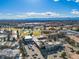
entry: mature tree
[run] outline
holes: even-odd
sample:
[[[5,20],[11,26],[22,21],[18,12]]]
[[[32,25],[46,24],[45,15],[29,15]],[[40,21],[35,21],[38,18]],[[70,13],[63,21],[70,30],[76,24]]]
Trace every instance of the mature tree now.
[[[66,57],[66,55],[67,57],[66,52],[62,52],[61,55],[61,57],[64,59],[68,59]]]

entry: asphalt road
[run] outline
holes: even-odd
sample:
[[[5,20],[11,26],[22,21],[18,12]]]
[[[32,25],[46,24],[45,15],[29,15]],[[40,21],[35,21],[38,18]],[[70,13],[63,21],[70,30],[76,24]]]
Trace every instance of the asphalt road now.
[[[24,59],[44,59],[44,58],[41,53],[39,49],[34,45],[31,45],[31,49],[28,48],[28,45],[25,45],[27,51],[27,55],[30,55]],[[35,56],[35,54],[36,54],[36,55]]]

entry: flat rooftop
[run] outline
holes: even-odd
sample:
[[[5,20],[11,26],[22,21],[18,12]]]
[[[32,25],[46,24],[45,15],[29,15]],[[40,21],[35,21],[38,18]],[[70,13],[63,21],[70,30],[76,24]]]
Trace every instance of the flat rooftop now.
[[[71,54],[70,57],[70,59],[79,59],[79,55],[77,54]]]
[[[68,35],[68,37],[77,42],[79,42],[79,37],[72,35]]]
[[[12,50],[14,49],[2,49],[4,50],[0,50],[0,56],[3,55],[9,57],[14,57],[21,52],[17,49]]]
[[[25,36],[25,39],[32,39],[32,36]]]

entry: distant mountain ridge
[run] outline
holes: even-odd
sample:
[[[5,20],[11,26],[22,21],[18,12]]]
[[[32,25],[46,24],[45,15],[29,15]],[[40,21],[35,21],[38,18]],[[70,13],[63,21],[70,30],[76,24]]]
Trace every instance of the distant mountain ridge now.
[[[0,22],[45,22],[58,21],[69,21],[67,20],[75,21],[79,21],[79,17],[75,17],[71,18],[69,17],[65,17],[67,18],[33,18],[21,19],[1,19]]]

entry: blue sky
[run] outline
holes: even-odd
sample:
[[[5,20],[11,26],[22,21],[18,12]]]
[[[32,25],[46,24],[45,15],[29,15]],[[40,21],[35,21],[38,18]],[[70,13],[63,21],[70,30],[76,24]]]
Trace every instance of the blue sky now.
[[[36,17],[68,17],[66,16],[71,17],[75,17],[73,16],[78,17],[79,17],[79,0],[0,0],[0,19],[7,18],[21,18]]]

